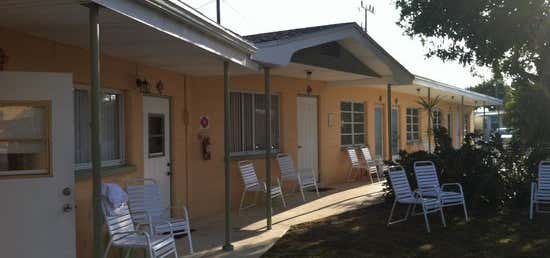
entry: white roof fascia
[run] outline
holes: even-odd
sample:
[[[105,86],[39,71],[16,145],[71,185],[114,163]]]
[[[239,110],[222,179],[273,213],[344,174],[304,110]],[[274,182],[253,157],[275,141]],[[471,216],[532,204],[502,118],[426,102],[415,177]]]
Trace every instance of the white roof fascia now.
[[[320,45],[325,43],[339,41],[346,39],[352,39],[362,44],[365,48],[369,48],[369,55],[385,64],[393,74],[389,75],[385,74],[380,75],[386,79],[396,76],[407,77],[404,79],[400,79],[397,83],[390,79],[389,83],[404,84],[411,84],[414,76],[392,57],[369,37],[364,35],[363,32],[359,31],[356,25],[350,24],[306,34],[288,39],[278,40],[256,44],[259,48],[256,54],[252,55],[252,59],[259,62],[275,66],[285,66],[289,64],[294,53],[302,49]]]
[[[93,0],[91,1],[127,17],[141,23],[216,55],[253,70],[259,70],[259,64],[255,62],[251,59],[251,55],[258,51],[256,47],[247,41],[217,24],[204,17],[198,12],[192,8],[178,1],[172,0]]]
[[[419,76],[415,76],[413,84],[443,91],[471,98],[478,101],[484,102],[488,105],[503,105],[503,100],[490,96],[460,88],[452,85],[436,81],[425,77]]]

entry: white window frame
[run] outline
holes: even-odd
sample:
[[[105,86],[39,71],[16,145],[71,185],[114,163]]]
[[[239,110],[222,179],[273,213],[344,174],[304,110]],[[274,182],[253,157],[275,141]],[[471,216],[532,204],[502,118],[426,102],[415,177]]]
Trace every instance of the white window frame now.
[[[356,101],[350,101],[344,100],[339,102],[340,106],[339,105],[340,111],[340,116],[342,116],[342,113],[347,113],[351,114],[352,122],[344,122],[342,118],[340,120],[341,125],[340,134],[340,140],[341,147],[365,146],[367,142],[367,130],[366,123],[367,119],[366,114],[366,106],[367,108],[366,102]],[[351,136],[352,144],[342,144],[342,136]],[[351,133],[343,133],[342,128],[344,124],[351,124]],[[363,114],[363,122],[354,122],[354,114]],[[355,133],[355,124],[363,124],[363,133]],[[351,106],[351,111],[344,111],[341,107],[342,103],[349,103]],[[358,135],[363,135],[363,143],[356,143],[354,137]],[[363,105],[363,111],[354,111],[354,104],[359,104]]]
[[[420,123],[420,112],[419,108],[407,108],[406,111],[406,133],[407,143],[411,144],[418,143],[421,141],[420,136],[420,130],[421,132]],[[417,123],[412,122],[414,121],[414,115],[410,112],[408,112],[413,110],[416,110]],[[418,128],[418,131],[413,130],[415,124]],[[410,128],[411,130],[408,129]]]
[[[252,114],[252,133],[250,137],[252,137],[252,146],[256,149],[256,142],[255,109],[255,99],[256,95],[264,95],[265,98],[265,92],[250,91],[242,90],[231,90],[230,95],[234,93],[241,94],[251,94],[252,96],[251,100]],[[272,142],[272,144],[276,144],[280,147],[277,149],[273,149],[271,153],[276,153],[280,152],[281,144],[281,109],[281,97],[279,93],[271,93],[271,96],[276,96],[278,99],[278,110],[277,115],[278,125],[277,129],[279,134],[279,142],[277,143]],[[237,151],[239,152],[231,151],[229,156],[238,156],[257,155],[262,154],[266,152],[265,150],[246,150],[242,151]],[[244,102],[241,102],[241,129],[244,127],[244,119],[242,119],[244,116]],[[244,149],[246,135],[242,129],[241,132],[241,148]]]
[[[120,150],[119,157],[121,158],[114,160],[109,160],[101,161],[101,167],[106,167],[121,166],[126,164],[125,139],[125,108],[125,98],[123,92],[115,89],[103,88],[102,93],[112,94],[116,94],[120,96],[119,107],[119,152]],[[76,163],[73,161],[75,170],[86,170],[92,168],[91,161],[86,163]],[[90,91],[90,87],[80,84],[74,85],[74,90],[81,90]],[[76,110],[73,111],[76,112]]]

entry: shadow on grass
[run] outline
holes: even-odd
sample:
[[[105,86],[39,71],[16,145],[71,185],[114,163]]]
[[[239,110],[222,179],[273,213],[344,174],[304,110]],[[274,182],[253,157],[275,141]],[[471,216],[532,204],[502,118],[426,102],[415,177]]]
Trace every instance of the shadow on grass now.
[[[408,221],[386,228],[385,223],[390,207],[386,204],[379,204],[320,220],[295,226],[266,253],[263,257],[425,257],[550,257],[550,217],[541,215],[532,222],[527,219],[527,213],[511,212],[499,214],[487,212],[473,217],[471,223],[465,223],[460,208],[446,208],[446,214],[448,225],[446,229],[441,225],[439,216],[434,214],[429,217],[433,233],[427,233],[421,216],[412,217]]]

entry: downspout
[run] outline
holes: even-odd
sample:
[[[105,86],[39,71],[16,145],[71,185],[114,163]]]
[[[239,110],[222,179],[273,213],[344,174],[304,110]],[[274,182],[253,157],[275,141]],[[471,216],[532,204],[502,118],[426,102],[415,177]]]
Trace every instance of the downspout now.
[[[93,257],[103,257],[102,238],[102,226],[103,222],[101,202],[101,154],[100,131],[100,114],[101,96],[100,73],[100,36],[99,13],[99,5],[90,2],[89,7],[89,36],[90,58],[90,71],[91,93],[91,137],[92,181],[93,195],[92,199],[93,205]]]

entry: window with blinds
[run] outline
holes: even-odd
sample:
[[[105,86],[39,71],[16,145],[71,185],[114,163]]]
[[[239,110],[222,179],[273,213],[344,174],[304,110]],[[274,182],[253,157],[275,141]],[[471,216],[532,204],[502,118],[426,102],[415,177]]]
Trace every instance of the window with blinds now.
[[[266,137],[265,122],[266,117],[265,112],[265,95],[256,93],[244,92],[230,92],[231,116],[231,136],[230,141],[232,154],[252,154],[256,152],[261,152],[265,151],[265,141]],[[279,95],[272,95],[271,104],[271,120],[272,126],[271,130],[272,136],[272,150],[278,153],[280,140],[279,129]]]
[[[102,166],[114,166],[124,164],[123,132],[124,134],[123,109],[123,95],[116,91],[104,91],[101,101],[100,134],[101,146],[101,154]],[[75,169],[91,169],[91,140],[90,117],[91,111],[89,90],[77,89],[74,92],[75,146]]]
[[[0,102],[0,178],[5,176],[10,177],[15,176],[38,175],[51,175],[50,160],[50,152],[51,144],[50,135],[51,103],[48,101],[12,101],[8,102]]]

